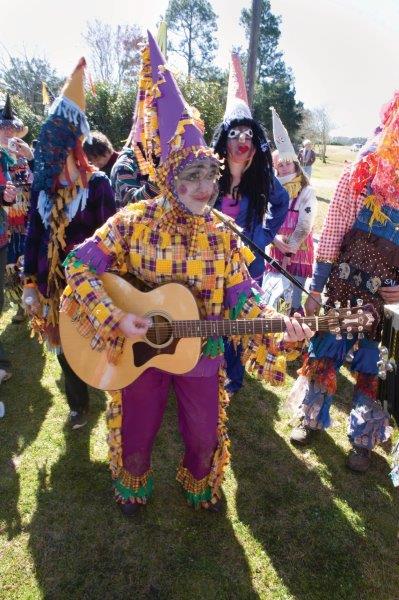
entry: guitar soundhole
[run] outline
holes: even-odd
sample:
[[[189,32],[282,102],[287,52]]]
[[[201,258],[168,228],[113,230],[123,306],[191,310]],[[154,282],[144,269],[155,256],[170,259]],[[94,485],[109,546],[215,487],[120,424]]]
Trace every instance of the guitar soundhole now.
[[[153,323],[153,324],[147,331],[146,338],[148,343],[154,347],[164,347],[172,341],[173,337],[173,333],[172,324],[167,317],[161,314],[151,314],[146,316],[150,317]]]

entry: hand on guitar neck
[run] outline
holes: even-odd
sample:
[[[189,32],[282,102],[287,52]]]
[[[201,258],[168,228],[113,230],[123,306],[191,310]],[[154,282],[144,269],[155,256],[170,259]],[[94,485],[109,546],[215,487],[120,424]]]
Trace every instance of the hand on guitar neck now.
[[[284,334],[284,341],[289,342],[294,342],[298,341],[309,340],[315,333],[315,331],[312,331],[306,323],[302,323],[302,325],[297,321],[295,317],[301,318],[303,316],[299,313],[294,313],[294,318],[289,318],[284,316],[286,330]]]
[[[151,320],[146,318],[140,317],[134,314],[130,313],[125,313],[121,319],[119,323],[119,329],[123,336],[135,340],[142,338],[146,333],[148,329],[151,325]]]

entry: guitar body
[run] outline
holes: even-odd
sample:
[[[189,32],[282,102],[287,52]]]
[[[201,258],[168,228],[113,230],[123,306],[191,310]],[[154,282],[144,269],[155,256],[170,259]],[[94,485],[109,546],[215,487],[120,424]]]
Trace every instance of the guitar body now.
[[[83,337],[78,331],[76,325],[68,315],[60,313],[60,332],[62,348],[69,364],[76,374],[90,386],[104,390],[115,390],[124,388],[140,376],[146,369],[153,367],[170,373],[181,374],[188,372],[195,367],[200,357],[202,340],[194,337],[176,339],[170,335],[171,331],[168,323],[179,320],[199,320],[199,313],[197,303],[191,292],[183,284],[169,283],[147,292],[139,291],[119,276],[110,273],[106,273],[100,277],[108,294],[116,307],[126,312],[152,318],[154,322],[163,324],[159,328],[163,333],[154,335],[151,339],[146,337],[135,342],[126,338],[124,344],[122,353],[116,365],[109,362],[105,351],[98,351],[91,348],[91,336]]]

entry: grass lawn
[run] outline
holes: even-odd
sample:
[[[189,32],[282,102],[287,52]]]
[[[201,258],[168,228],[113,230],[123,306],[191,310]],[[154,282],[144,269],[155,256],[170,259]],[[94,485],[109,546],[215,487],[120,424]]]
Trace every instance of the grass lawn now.
[[[284,388],[268,388],[249,378],[243,390],[233,398],[228,415],[233,457],[224,486],[225,504],[221,514],[206,514],[188,509],[174,479],[181,452],[174,401],[171,400],[154,452],[155,496],[135,521],[123,518],[112,501],[106,453],[104,413],[105,395],[93,390],[89,427],[72,433],[65,426],[67,412],[58,362],[30,338],[26,325],[17,326],[10,323],[14,309],[7,309],[0,321],[1,338],[13,361],[13,379],[0,386],[0,398],[6,405],[6,416],[0,420],[0,600],[116,599],[161,600],[221,599],[304,600],[397,600],[399,596],[399,551],[396,538],[398,525],[397,494],[389,481],[389,448],[377,449],[369,473],[355,476],[344,468],[349,445],[346,436],[347,415],[350,409],[351,379],[347,370],[340,377],[337,399],[333,409],[334,427],[318,437],[312,448],[296,449],[289,444],[289,416],[285,403],[292,376]],[[328,165],[316,164],[313,181],[320,195],[319,181],[337,178],[343,154],[330,152]]]

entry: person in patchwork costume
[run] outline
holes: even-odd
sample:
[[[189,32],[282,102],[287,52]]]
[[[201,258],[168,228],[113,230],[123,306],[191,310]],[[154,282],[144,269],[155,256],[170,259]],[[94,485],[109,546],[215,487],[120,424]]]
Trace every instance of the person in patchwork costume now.
[[[162,195],[151,202],[144,201],[129,205],[120,211],[92,236],[71,253],[66,262],[67,287],[62,300],[62,311],[73,318],[80,330],[92,327],[92,347],[108,352],[109,360],[116,361],[126,338],[136,339],[145,333],[149,325],[146,319],[124,313],[111,302],[98,276],[108,270],[132,274],[151,289],[169,281],[184,283],[195,294],[203,320],[218,320],[230,315],[244,319],[276,313],[261,304],[246,266],[254,257],[209,208],[217,193],[220,162],[205,141],[154,39],[149,32],[149,46],[143,49],[142,59],[150,65],[152,82],[145,96],[145,152]],[[213,337],[204,342],[201,359],[193,370],[183,375],[174,375],[150,367],[126,388],[113,392],[108,411],[108,436],[110,463],[116,500],[125,515],[133,516],[150,497],[154,486],[150,455],[166,406],[169,388],[173,385],[177,398],[180,431],[184,442],[184,455],[176,476],[190,505],[214,511],[219,509],[223,474],[229,462],[229,442],[226,427],[226,407],[228,398],[224,389],[223,338]],[[265,380],[278,384],[283,377],[286,357],[301,339],[311,335],[310,330],[286,318],[287,332],[279,335],[269,334],[246,339],[244,350],[255,371]]]
[[[59,361],[64,373],[66,393],[70,411],[71,428],[77,428],[85,424],[89,401],[87,385],[77,377],[69,366],[60,348],[59,329],[59,307],[60,297],[65,285],[65,277],[61,264],[71,249],[90,235],[116,211],[114,195],[107,176],[89,164],[82,147],[84,137],[89,135],[89,128],[85,113],[84,71],[86,63],[82,58],[51,107],[40,132],[35,152],[35,170],[24,262],[24,283],[23,300],[31,319],[33,329],[49,346],[57,351]]]
[[[348,460],[348,467],[356,471],[365,471],[370,466],[371,452],[376,445],[387,440],[390,435],[389,417],[378,400],[379,344],[384,304],[399,302],[399,181],[398,177],[399,119],[399,92],[395,93],[394,99],[382,108],[381,123],[372,138],[360,152],[354,165],[345,167],[329,209],[319,242],[311,287],[312,297],[305,304],[306,314],[313,314],[317,311],[320,295],[326,285],[327,302],[332,306],[336,303],[355,305],[357,301],[372,304],[378,316],[371,334],[367,336],[348,334],[339,339],[331,334],[319,334],[314,337],[292,394],[293,401],[299,404],[299,425],[292,430],[291,439],[294,443],[307,444],[315,431],[326,428],[330,423],[329,410],[337,385],[337,371],[347,358],[356,377],[348,430],[348,434],[352,447]]]

